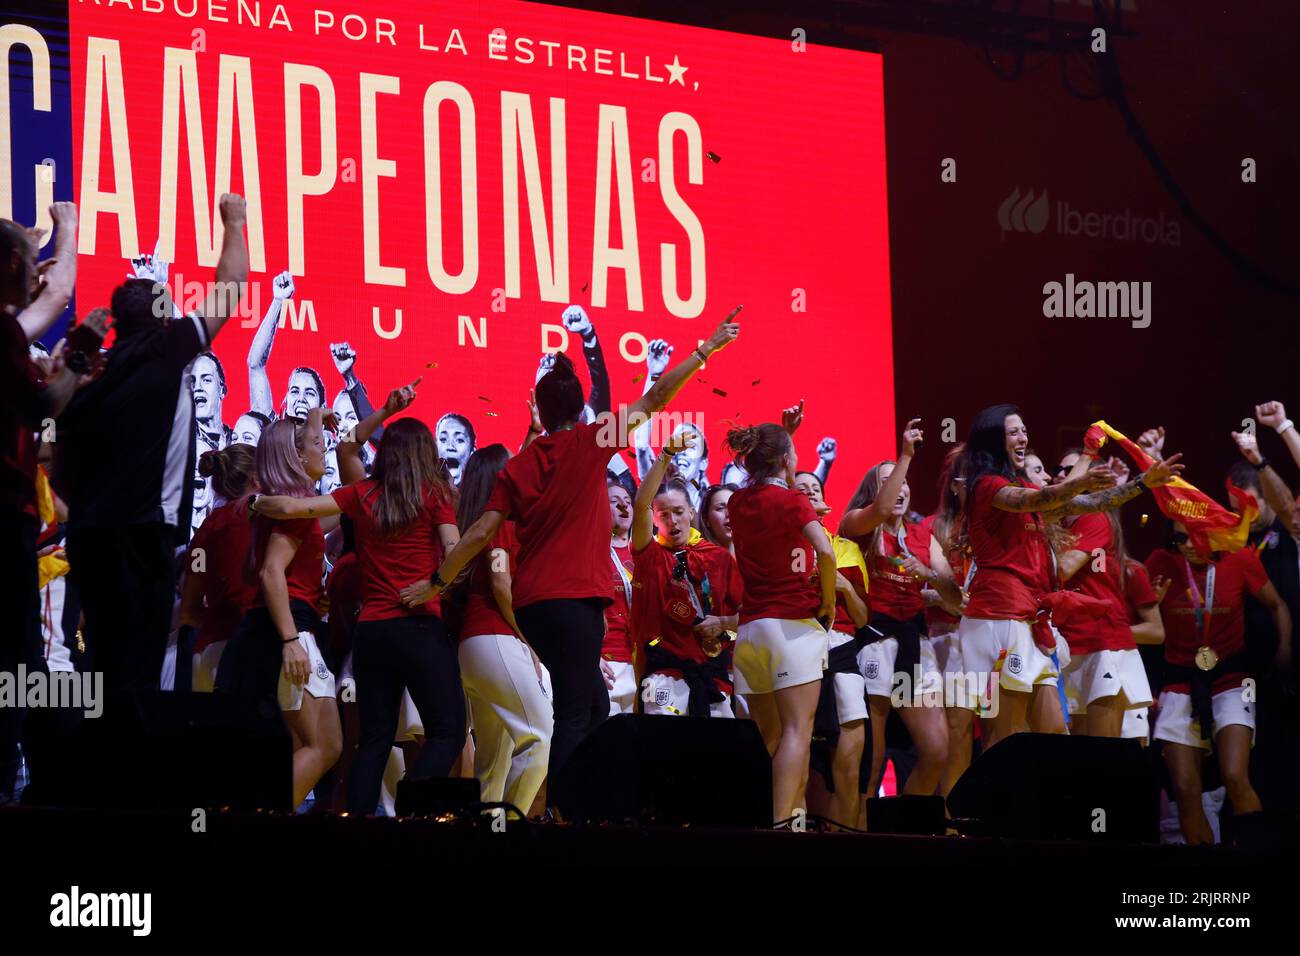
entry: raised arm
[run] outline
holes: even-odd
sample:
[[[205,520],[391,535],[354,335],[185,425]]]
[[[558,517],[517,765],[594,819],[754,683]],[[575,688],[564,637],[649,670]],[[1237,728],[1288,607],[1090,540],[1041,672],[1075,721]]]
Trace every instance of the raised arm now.
[[[269,416],[274,416],[274,403],[266,370],[278,326],[279,318],[285,300],[294,294],[295,289],[292,274],[286,270],[275,277],[272,283],[273,298],[251,344],[247,359],[250,384],[250,408]]]
[[[1154,463],[1148,470],[1132,480],[1097,492],[1079,495],[1051,512],[1055,518],[1112,510],[1137,497],[1145,490],[1162,486],[1169,483],[1181,474],[1184,467],[1178,460],[1182,454],[1175,454],[1166,459]],[[1097,469],[1109,469],[1108,465],[1096,465]]]
[[[837,452],[837,440],[831,436],[822,439],[817,448],[818,463],[813,471],[824,489],[835,460]]]
[[[643,387],[643,399],[656,384],[666,369],[674,348],[661,338],[647,342],[646,357],[647,369]],[[654,462],[654,453],[649,441],[651,422],[648,418],[632,430],[632,443],[636,459],[638,480],[643,483]]]
[[[736,339],[740,326],[728,317],[701,346],[692,351],[686,359],[665,371],[641,398],[629,407],[627,420],[630,427],[635,427],[649,421],[649,416],[665,407],[713,353],[717,352]]]
[[[923,432],[918,427],[920,419],[910,419],[902,435],[900,455],[890,475],[872,502],[865,507],[847,511],[840,521],[839,534],[846,537],[858,537],[868,534],[886,520],[906,480],[908,469],[915,452],[916,445],[923,440]]]
[[[1273,428],[1282,439],[1296,465],[1300,468],[1300,436],[1293,422],[1286,416],[1286,412],[1282,403],[1273,401],[1256,406],[1256,416],[1260,422]]]
[[[697,436],[692,432],[683,432],[667,441],[636,492],[633,505],[633,519],[630,536],[631,549],[635,554],[648,546],[654,535],[652,511],[652,504],[674,455],[695,445]]]
[[[535,389],[530,389],[530,396],[526,403],[529,411],[530,423],[526,436],[520,447],[519,452],[523,451],[545,432],[536,403],[535,394]]]
[[[213,341],[229,319],[238,313],[240,301],[248,281],[249,257],[245,233],[246,203],[242,196],[226,193],[220,198],[220,212],[224,227],[222,248],[216,270],[214,285],[203,305],[203,317],[207,330],[209,342]]]
[[[351,431],[343,434],[336,450],[341,479],[344,484],[352,484],[365,478],[365,472],[360,453],[362,447],[382,426],[382,422],[409,407],[415,399],[422,375],[406,386],[391,391],[382,407],[367,414]]]
[[[1292,526],[1295,502],[1290,490],[1280,476],[1259,452],[1255,434],[1232,432],[1232,438],[1245,459],[1255,467],[1259,476],[1261,489],[1266,500],[1288,528]]]
[[[601,347],[592,323],[585,311],[580,305],[574,304],[568,307],[563,314],[562,319],[567,330],[581,337],[584,357],[587,364],[591,385],[587,403],[595,414],[608,413],[611,407],[609,378]]]
[[[39,294],[17,317],[29,344],[43,336],[64,312],[74,293],[77,268],[77,229],[78,219],[76,205],[70,202],[55,202],[49,210],[56,229],[55,249],[52,257],[53,263],[44,274],[44,282]]]
[[[993,505],[1001,510],[1012,512],[1054,512],[1062,508],[1080,494],[1115,487],[1115,477],[1107,466],[1098,464],[1090,467],[1081,477],[1069,478],[1059,484],[1038,488],[1030,488],[1018,485],[1007,485],[998,490],[993,499]]]

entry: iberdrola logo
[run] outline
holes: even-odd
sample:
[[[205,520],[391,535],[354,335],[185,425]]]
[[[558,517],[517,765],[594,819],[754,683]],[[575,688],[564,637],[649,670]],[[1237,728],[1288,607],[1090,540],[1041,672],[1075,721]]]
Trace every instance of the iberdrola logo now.
[[[997,218],[1003,234],[1008,231],[1036,234],[1041,233],[1047,226],[1050,212],[1047,191],[1043,190],[1036,199],[1032,188],[1022,196],[1018,186],[998,209]]]

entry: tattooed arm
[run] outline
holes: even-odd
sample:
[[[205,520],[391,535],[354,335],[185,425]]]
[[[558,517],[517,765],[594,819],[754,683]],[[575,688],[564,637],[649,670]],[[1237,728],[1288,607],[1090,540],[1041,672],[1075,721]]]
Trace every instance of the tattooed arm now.
[[[1155,463],[1146,471],[1131,481],[1093,493],[1080,495],[1054,511],[1054,515],[1061,517],[1086,513],[1112,510],[1140,495],[1145,489],[1160,487],[1173,481],[1185,467],[1177,461],[1182,455],[1176,454]]]
[[[1077,496],[1081,494],[1114,486],[1116,480],[1107,467],[1098,465],[1091,468],[1081,477],[1068,479],[1057,485],[1050,485],[1043,488],[1030,488],[1017,485],[1008,485],[998,490],[993,499],[994,506],[1001,510],[1013,512],[1056,512]]]

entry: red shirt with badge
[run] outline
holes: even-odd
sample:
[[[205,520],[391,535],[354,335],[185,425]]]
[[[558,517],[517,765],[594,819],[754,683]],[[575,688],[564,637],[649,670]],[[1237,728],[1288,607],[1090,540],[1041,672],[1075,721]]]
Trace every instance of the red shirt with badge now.
[[[933,633],[941,633],[953,631],[960,622],[960,616],[952,614],[939,604],[926,606],[925,613],[927,628]],[[969,566],[969,557],[965,552],[949,550],[946,556],[958,587],[964,587]],[[922,524],[933,535],[933,528],[939,516],[937,513],[925,517]]]
[[[255,514],[250,521],[251,547],[256,550],[254,576],[251,583],[253,587],[253,600],[250,607],[265,607],[265,602],[261,587],[257,585],[264,562],[270,535],[274,532],[296,540],[299,546],[285,571],[285,576],[289,598],[300,600],[308,604],[320,615],[323,605],[324,589],[323,582],[325,542],[319,519],[308,518],[279,521]]]
[[[744,585],[744,596],[739,619],[740,624],[763,618],[798,620],[815,618],[820,606],[820,596],[809,585],[817,569],[815,552],[801,530],[808,524],[818,521],[809,499],[798,491],[766,482],[741,487],[728,501],[728,517],[731,525],[736,559]]]
[[[610,586],[610,519],[606,481],[607,464],[624,437],[599,424],[580,424],[539,438],[510,460],[499,475],[485,510],[499,511],[515,522],[519,543],[518,572],[513,583],[514,608],[518,609],[543,600],[596,598],[606,604],[612,600]]]
[[[634,572],[634,561],[629,543],[617,548],[611,544],[610,569],[612,577],[612,602],[605,610],[606,632],[602,646],[602,655],[606,661],[632,663],[632,639],[630,627],[630,611],[628,587]],[[621,573],[614,563],[614,554],[625,573]]]
[[[257,595],[257,586],[245,575],[251,537],[247,511],[242,501],[231,501],[214,509],[204,521],[190,543],[189,572],[201,577],[205,607],[195,647],[196,653],[214,642],[228,639],[232,636],[244,610],[253,606]],[[202,554],[202,571],[195,570],[199,552]]]
[[[693,628],[697,614],[685,581],[674,579],[676,549],[653,540],[645,548],[633,554],[634,568],[631,619],[632,632],[642,655],[650,642],[659,638],[658,648],[675,657],[701,664],[709,660]],[[705,616],[725,617],[736,614],[741,604],[744,587],[736,560],[728,551],[701,538],[686,548],[688,573]],[[714,682],[720,690],[731,694],[731,684],[719,679]],[[679,679],[682,675],[679,670],[665,669],[659,672]]]
[[[897,536],[886,527],[881,529],[880,544],[871,552],[873,533],[855,539],[868,563],[868,569],[871,582],[870,609],[873,614],[879,613],[899,621],[908,621],[924,611],[925,605],[922,595],[923,584],[902,571],[896,562],[905,555]],[[930,564],[931,529],[923,523],[918,524],[903,521],[901,526],[907,551],[928,568]]]
[[[515,571],[519,545],[513,522],[503,523],[487,549],[476,558],[468,585],[464,606],[460,613],[458,640],[481,635],[510,635],[514,632],[502,614],[492,589],[491,575],[494,563],[500,569],[508,570],[513,578]]]
[[[1120,568],[1113,533],[1108,516],[1098,513],[1079,515],[1068,528],[1077,537],[1072,548],[1088,555],[1083,565],[1065,585],[1069,589],[1105,602],[1109,610],[1101,619],[1072,624],[1066,618],[1062,621],[1059,629],[1066,639],[1072,656],[1106,650],[1136,649],[1129,621],[1129,611],[1125,593],[1125,576]]]
[[[1001,475],[985,475],[979,479],[972,490],[969,505],[969,539],[977,570],[971,585],[965,617],[998,620],[1030,620],[1036,616],[1042,595],[1051,590],[1052,574],[1051,561],[1040,518],[1036,513],[1006,511],[995,507],[994,498],[1003,487],[1030,487],[1020,482],[1013,482]]]
[[[1244,598],[1247,594],[1255,595],[1270,582],[1254,548],[1247,547],[1223,556],[1216,563],[1213,601],[1208,628],[1198,634],[1195,609],[1196,604],[1206,605],[1208,565],[1190,565],[1180,553],[1156,550],[1147,560],[1146,567],[1152,577],[1166,576],[1172,582],[1160,607],[1165,629],[1165,657],[1172,664],[1185,667],[1196,667],[1195,656],[1199,646],[1208,645],[1222,661],[1245,650]],[[1230,673],[1217,678],[1212,686],[1215,693],[1238,686],[1244,677],[1244,673]],[[1187,681],[1165,684],[1166,692],[1191,693]],[[1189,565],[1192,573],[1190,582],[1187,573]]]
[[[440,525],[457,525],[448,496],[433,487],[427,490],[422,510],[415,520],[395,534],[382,535],[373,517],[374,508],[383,490],[374,479],[365,479],[334,491],[331,495],[342,512],[354,521],[358,559],[362,577],[362,608],[359,621],[364,622],[439,613],[440,603],[436,596],[421,606],[413,608],[402,603],[399,592],[407,586],[430,578],[442,560],[443,552],[439,530]]]

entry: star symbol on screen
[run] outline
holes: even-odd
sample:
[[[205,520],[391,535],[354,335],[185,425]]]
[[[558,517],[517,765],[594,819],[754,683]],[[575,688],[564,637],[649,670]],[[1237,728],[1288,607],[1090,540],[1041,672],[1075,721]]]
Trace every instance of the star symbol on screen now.
[[[684,74],[688,68],[680,64],[679,58],[675,53],[673,62],[670,64],[665,64],[670,74],[668,81],[669,84],[676,82],[685,87],[684,78]]]

